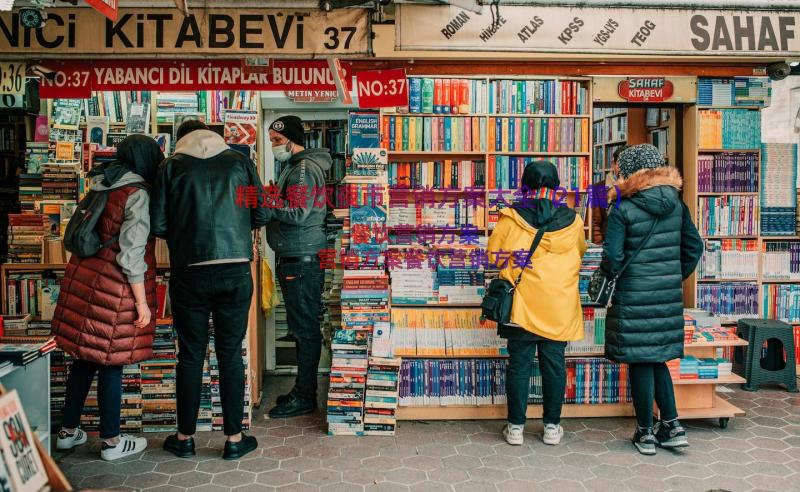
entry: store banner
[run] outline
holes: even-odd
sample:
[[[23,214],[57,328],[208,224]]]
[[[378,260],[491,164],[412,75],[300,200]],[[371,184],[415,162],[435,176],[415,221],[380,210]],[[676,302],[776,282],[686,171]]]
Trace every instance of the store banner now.
[[[87,62],[72,61],[46,62],[42,64],[53,73],[48,77],[43,77],[40,89],[40,98],[89,98],[92,91],[148,90],[165,91],[238,90],[336,90],[333,76],[325,60],[273,60],[267,72],[249,72],[244,70],[242,60],[137,61],[133,60],[116,61],[96,60]],[[344,64],[343,70],[350,70],[350,64]]]
[[[596,76],[592,78],[592,94],[594,102],[645,102],[649,103],[666,102],[686,103],[696,101],[697,89],[697,78],[688,76],[632,76]]]
[[[382,70],[364,71],[356,73],[356,80],[359,108],[366,109],[377,109],[386,107],[407,106],[409,99],[408,83],[404,69],[393,69],[391,70]]]
[[[447,5],[442,6],[403,4],[397,6],[395,36],[396,50],[490,51],[644,54],[659,55],[705,55],[800,56],[800,21],[795,13],[778,11],[708,10],[547,6],[499,6],[499,17],[493,9],[484,9],[482,14]]]
[[[118,17],[118,0],[86,0],[86,3],[112,21],[116,21]]]
[[[174,8],[119,8],[116,21],[99,18],[95,11],[83,8],[47,9],[48,20],[43,28],[29,29],[21,27],[19,11],[0,12],[0,53],[21,53],[46,57],[92,55],[152,55],[158,57],[171,54],[236,56],[356,55],[370,53],[370,21],[367,9],[338,9],[328,13],[315,9],[308,10],[264,8],[223,8],[192,9],[187,17]],[[117,0],[98,0],[92,3],[111,4]]]

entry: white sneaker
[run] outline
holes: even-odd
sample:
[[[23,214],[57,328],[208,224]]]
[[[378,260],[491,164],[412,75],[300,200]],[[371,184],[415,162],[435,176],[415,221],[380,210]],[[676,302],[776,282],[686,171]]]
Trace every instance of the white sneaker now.
[[[125,434],[121,434],[119,443],[115,446],[110,446],[104,441],[101,448],[101,458],[107,461],[111,461],[136,454],[145,450],[147,446],[147,439],[140,437],[136,437]]]
[[[558,445],[560,442],[564,434],[563,428],[558,424],[547,424],[544,426],[544,430],[542,438],[543,442],[548,445]]]
[[[515,425],[510,423],[505,426],[503,430],[503,434],[507,443],[511,445],[518,446],[522,445],[524,441],[524,437],[523,433],[524,427],[523,425]]]
[[[71,435],[64,430],[61,430],[57,435],[57,449],[62,450],[69,450],[76,446],[86,443],[88,439],[87,434],[78,427]]]

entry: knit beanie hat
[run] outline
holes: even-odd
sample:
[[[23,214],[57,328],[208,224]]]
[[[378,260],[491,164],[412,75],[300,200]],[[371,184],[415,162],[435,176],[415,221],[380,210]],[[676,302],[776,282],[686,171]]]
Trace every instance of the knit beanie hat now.
[[[560,181],[557,169],[553,164],[547,161],[542,160],[529,163],[525,166],[522,177],[521,183],[524,188],[529,191],[534,191],[541,188],[556,189],[560,186]]]
[[[269,129],[274,131],[284,136],[293,143],[300,145],[304,145],[304,130],[301,119],[298,116],[288,115],[279,118],[272,122]]]
[[[648,169],[655,169],[666,165],[664,158],[657,148],[650,144],[638,144],[625,149],[619,156],[618,161],[620,177],[626,179],[639,170]]]

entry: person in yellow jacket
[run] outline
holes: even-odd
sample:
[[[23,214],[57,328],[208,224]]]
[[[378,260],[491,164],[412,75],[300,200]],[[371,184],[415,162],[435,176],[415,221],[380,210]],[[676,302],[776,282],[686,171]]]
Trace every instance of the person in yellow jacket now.
[[[500,209],[500,218],[488,242],[489,263],[497,266],[501,277],[513,283],[521,270],[538,229],[545,228],[541,241],[523,272],[521,280],[514,294],[510,325],[498,326],[499,335],[508,340],[509,357],[506,376],[508,422],[503,431],[506,441],[512,445],[523,445],[523,429],[525,424],[530,377],[537,348],[543,388],[543,443],[551,445],[559,444],[563,434],[560,418],[565,392],[566,380],[565,350],[567,342],[583,339],[583,320],[578,287],[579,271],[583,254],[587,248],[582,219],[560,199],[564,192],[557,192],[560,183],[556,166],[544,160],[526,164],[521,181],[521,199],[511,207]]]

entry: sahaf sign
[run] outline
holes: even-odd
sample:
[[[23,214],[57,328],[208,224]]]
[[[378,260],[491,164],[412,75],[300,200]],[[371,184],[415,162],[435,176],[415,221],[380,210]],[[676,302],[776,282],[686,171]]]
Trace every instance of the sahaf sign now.
[[[316,10],[261,8],[195,8],[186,17],[174,8],[120,8],[115,22],[88,8],[47,8],[47,22],[43,28],[26,28],[21,25],[19,11],[0,12],[0,55],[11,56],[21,54],[58,58],[104,55],[146,55],[150,57],[181,55],[221,55],[227,57],[238,55],[268,56],[327,55],[354,55],[370,53],[370,23],[367,9],[339,9],[326,13]]]
[[[496,51],[675,55],[800,56],[800,17],[797,12],[780,11],[778,7],[768,11],[664,9],[643,8],[582,7],[531,5],[499,5],[499,16],[493,8],[486,8],[479,14],[450,5],[438,6],[432,5],[402,4],[397,6],[395,41],[397,50]]]
[[[672,96],[674,89],[672,82],[663,77],[631,77],[619,82],[618,87],[618,93],[621,98],[631,102],[663,102],[667,100]]]

